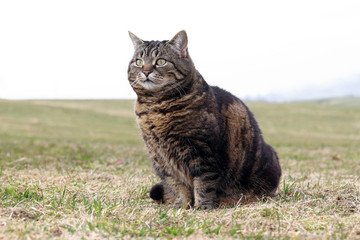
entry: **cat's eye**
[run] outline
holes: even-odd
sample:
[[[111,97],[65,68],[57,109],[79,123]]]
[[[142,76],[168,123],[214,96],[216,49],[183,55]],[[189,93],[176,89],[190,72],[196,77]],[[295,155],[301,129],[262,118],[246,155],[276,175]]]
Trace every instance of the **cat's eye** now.
[[[138,66],[142,66],[143,65],[143,61],[141,59],[137,59],[136,62],[137,67]]]
[[[158,66],[162,66],[165,65],[166,61],[165,59],[158,59],[156,62],[156,63]]]

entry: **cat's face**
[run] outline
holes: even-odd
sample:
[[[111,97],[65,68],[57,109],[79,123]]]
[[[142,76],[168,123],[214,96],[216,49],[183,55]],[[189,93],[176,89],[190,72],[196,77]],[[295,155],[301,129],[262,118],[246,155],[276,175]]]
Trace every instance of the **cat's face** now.
[[[187,36],[185,31],[180,31],[171,41],[144,41],[130,32],[130,36],[133,42],[135,48],[135,52],[128,69],[128,78],[131,85],[136,93],[160,93],[175,90],[179,91],[187,75],[191,72],[193,65],[187,51]]]

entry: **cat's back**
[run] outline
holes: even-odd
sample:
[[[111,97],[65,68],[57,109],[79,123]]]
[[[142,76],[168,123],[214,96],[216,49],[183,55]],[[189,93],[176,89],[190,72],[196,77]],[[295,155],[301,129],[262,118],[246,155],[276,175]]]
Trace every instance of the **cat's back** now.
[[[249,109],[245,104],[245,103],[235,96],[229,92],[216,86],[212,86],[211,88],[216,100],[218,107],[218,111],[221,116],[226,123],[226,127],[227,126],[234,130],[237,128],[249,128],[253,129],[257,131],[258,129],[257,123],[254,118],[252,113]]]

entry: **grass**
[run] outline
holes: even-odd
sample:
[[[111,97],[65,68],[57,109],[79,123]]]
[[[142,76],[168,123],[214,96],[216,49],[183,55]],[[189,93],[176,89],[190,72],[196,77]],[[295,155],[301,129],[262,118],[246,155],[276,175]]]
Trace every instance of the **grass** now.
[[[287,103],[271,103],[253,102],[249,103],[263,131],[266,140],[275,147],[279,154],[284,173],[276,197],[248,205],[207,211],[176,209],[152,202],[148,196],[150,187],[158,181],[153,171],[138,129],[133,111],[133,101],[119,100],[89,100],[85,101],[55,100],[10,101],[0,100],[0,239],[103,239],[155,238],[222,239],[234,238],[247,239],[360,239],[360,99],[350,98],[307,102]]]

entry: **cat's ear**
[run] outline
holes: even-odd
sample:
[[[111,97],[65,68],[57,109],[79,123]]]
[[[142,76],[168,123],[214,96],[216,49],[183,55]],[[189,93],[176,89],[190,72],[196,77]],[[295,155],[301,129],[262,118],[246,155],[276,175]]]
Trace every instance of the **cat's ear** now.
[[[179,32],[168,42],[173,45],[180,51],[182,56],[185,57],[187,57],[188,51],[187,52],[188,40],[187,35],[185,31],[183,30]]]
[[[131,39],[133,43],[135,50],[142,44],[145,42],[134,34],[129,31],[128,30]]]

